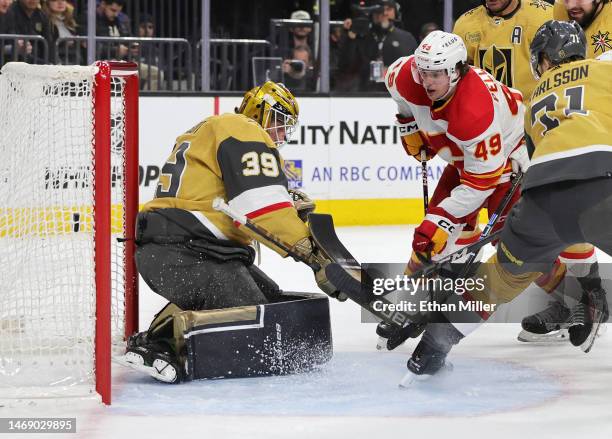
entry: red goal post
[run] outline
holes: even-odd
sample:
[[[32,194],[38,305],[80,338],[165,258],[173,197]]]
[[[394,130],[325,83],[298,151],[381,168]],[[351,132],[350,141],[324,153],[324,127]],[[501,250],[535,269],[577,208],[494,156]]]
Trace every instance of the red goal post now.
[[[111,314],[112,297],[111,292],[111,151],[111,134],[112,78],[123,78],[125,82],[124,91],[125,132],[124,137],[125,152],[124,185],[125,254],[124,263],[125,289],[125,316],[124,335],[125,339],[138,330],[138,277],[133,256],[135,249],[134,239],[136,216],[138,212],[138,102],[139,90],[138,67],[135,63],[115,62],[97,62],[94,93],[95,129],[95,208],[94,221],[97,225],[95,231],[96,263],[96,293],[97,297],[96,318],[96,347],[95,351],[96,377],[96,389],[105,404],[111,404],[111,345],[112,341]]]
[[[0,72],[0,154],[11,158],[0,167],[0,359],[0,399],[75,396],[97,392],[105,404],[111,403],[111,359],[113,348],[120,352],[125,338],[138,330],[138,278],[133,257],[135,224],[138,207],[138,69],[136,63],[116,62],[99,62],[91,66],[38,66],[9,62]]]

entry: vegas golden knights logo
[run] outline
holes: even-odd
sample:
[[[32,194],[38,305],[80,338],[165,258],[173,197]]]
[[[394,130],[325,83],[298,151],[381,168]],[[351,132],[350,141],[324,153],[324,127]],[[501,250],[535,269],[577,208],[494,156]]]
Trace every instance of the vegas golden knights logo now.
[[[497,80],[510,87],[513,87],[512,62],[512,48],[499,48],[493,45],[486,49],[479,49],[479,66],[488,72]]]

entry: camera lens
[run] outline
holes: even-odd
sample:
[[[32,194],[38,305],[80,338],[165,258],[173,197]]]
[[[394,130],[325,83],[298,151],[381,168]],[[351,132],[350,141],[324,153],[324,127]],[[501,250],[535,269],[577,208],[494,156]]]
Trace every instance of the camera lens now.
[[[301,73],[304,70],[305,66],[303,61],[298,60],[294,60],[290,62],[290,66],[293,71],[297,73]]]

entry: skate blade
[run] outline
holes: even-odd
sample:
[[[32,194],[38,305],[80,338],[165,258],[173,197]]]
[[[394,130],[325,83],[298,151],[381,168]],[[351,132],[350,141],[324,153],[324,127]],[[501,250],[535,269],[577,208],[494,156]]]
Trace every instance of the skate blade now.
[[[443,367],[434,375],[419,375],[415,374],[410,371],[406,373],[398,385],[399,389],[408,389],[415,385],[415,384],[429,381],[438,379],[452,372],[454,368],[453,364],[447,361]]]
[[[588,353],[591,349],[600,330],[603,324],[603,313],[598,313],[596,322],[593,323],[593,326],[586,340],[580,345],[580,349],[585,353]]]
[[[524,330],[521,331],[517,337],[518,341],[529,343],[537,343],[552,344],[564,342],[569,342],[569,334],[568,330],[564,328],[557,331],[552,332],[545,334],[537,334]]]
[[[157,380],[166,383],[172,383],[176,381],[176,372],[172,366],[162,360],[155,360],[154,365],[152,366],[146,366],[143,358],[142,362],[134,357],[140,357],[139,355],[135,354],[131,356],[128,354],[134,354],[130,352],[124,355],[113,358],[113,362],[130,368],[144,374],[148,375]]]

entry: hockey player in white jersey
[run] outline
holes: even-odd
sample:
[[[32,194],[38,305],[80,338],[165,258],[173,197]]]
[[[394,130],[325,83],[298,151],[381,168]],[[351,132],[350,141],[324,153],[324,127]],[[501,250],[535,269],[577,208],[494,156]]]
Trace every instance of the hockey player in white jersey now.
[[[436,257],[456,249],[457,245],[473,242],[457,242],[462,230],[467,229],[478,238],[476,219],[481,207],[495,208],[507,190],[512,167],[510,158],[516,160],[519,168],[528,166],[528,156],[523,141],[523,125],[524,109],[521,93],[497,81],[486,71],[468,66],[466,62],[466,51],[463,41],[456,35],[435,30],[424,40],[413,56],[400,58],[389,69],[386,80],[388,90],[398,106],[397,124],[399,128],[403,145],[408,153],[418,159],[423,148],[429,157],[437,154],[449,163],[433,196],[425,220],[416,230],[413,246],[415,252],[429,252]],[[409,268],[413,272],[416,259],[412,258]]]
[[[418,159],[424,149],[428,158],[436,154],[446,160],[448,164],[433,195],[423,222],[416,228],[412,244],[413,254],[406,270],[408,275],[418,269],[423,255],[430,255],[435,260],[478,239],[480,233],[477,224],[478,213],[483,206],[493,213],[510,187],[510,178],[513,168],[525,171],[530,163],[524,141],[523,117],[525,112],[521,93],[495,80],[487,71],[468,66],[466,48],[461,38],[454,34],[436,31],[426,36],[413,56],[400,58],[389,68],[386,78],[386,85],[398,108],[397,122],[404,147],[408,153]],[[459,341],[474,325],[429,324],[407,367],[415,374],[434,374],[442,365],[451,345],[439,345],[437,339]],[[517,193],[504,212],[495,229],[501,228],[507,212],[521,194]],[[385,336],[385,325],[379,325],[378,334]],[[438,337],[441,330],[446,336]]]

